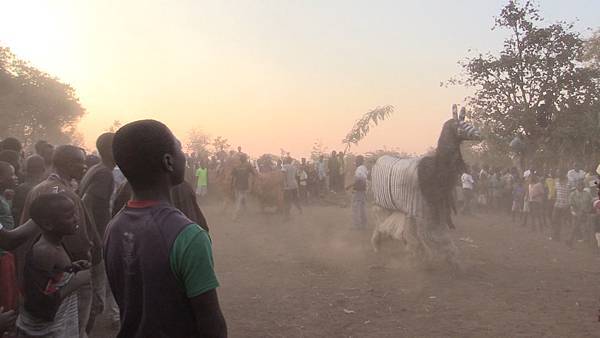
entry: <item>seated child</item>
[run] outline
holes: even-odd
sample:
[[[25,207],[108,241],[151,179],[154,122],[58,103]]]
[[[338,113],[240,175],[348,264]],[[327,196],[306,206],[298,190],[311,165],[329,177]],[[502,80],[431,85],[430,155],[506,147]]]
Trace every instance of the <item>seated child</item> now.
[[[89,261],[72,262],[62,243],[63,237],[74,234],[78,226],[78,219],[75,212],[75,205],[71,199],[62,193],[41,195],[32,202],[30,216],[42,231],[27,252],[24,264],[23,286],[24,294],[24,302],[16,323],[19,337],[79,337],[77,290],[90,280]]]

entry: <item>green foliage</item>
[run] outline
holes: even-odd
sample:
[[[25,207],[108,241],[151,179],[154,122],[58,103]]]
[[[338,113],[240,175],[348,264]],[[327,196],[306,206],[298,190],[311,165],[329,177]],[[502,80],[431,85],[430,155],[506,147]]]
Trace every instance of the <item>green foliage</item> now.
[[[462,62],[463,74],[460,78],[451,80],[450,83],[466,85],[475,89],[474,95],[467,100],[473,111],[473,119],[486,128],[488,137],[484,143],[483,148],[500,156],[508,151],[507,145],[516,135],[520,135],[527,145],[526,157],[545,161],[557,156],[571,158],[588,156],[600,149],[598,113],[600,94],[600,71],[581,63],[586,51],[584,41],[569,23],[559,22],[544,26],[536,6],[531,2],[509,1],[495,21],[495,28],[507,29],[511,35],[505,39],[503,48],[497,55],[489,53],[468,58]]]
[[[108,131],[113,133],[117,131],[122,125],[122,123],[118,120],[114,120],[112,124],[109,128]]]
[[[229,150],[230,146],[227,139],[220,136],[217,136],[216,138],[212,140],[212,146],[215,153],[222,152],[226,152]]]
[[[313,144],[311,152],[311,157],[312,161],[316,162],[318,161],[320,156],[322,155],[326,156],[328,153],[328,148],[323,144],[322,140],[318,139],[313,143]]]
[[[585,52],[583,58],[584,61],[588,63],[590,67],[600,69],[600,28],[585,42]]]
[[[77,144],[81,142],[81,135],[76,132],[76,124],[85,113],[85,109],[81,105],[73,88],[48,74],[39,70],[27,62],[16,57],[9,48],[0,46],[0,137],[13,136],[21,140],[27,148],[38,140],[46,140],[51,143],[58,144],[72,143]]]
[[[191,129],[188,135],[188,139],[187,150],[193,153],[195,153],[198,158],[208,158],[211,154],[209,147],[211,143],[211,140],[209,136],[198,129]]]
[[[392,114],[394,109],[390,104],[386,106],[377,108],[364,114],[358,121],[356,121],[353,127],[343,140],[342,143],[346,144],[346,148],[345,153],[349,150],[352,144],[356,145],[360,141],[367,135],[373,125],[377,126],[379,122],[384,120]]]

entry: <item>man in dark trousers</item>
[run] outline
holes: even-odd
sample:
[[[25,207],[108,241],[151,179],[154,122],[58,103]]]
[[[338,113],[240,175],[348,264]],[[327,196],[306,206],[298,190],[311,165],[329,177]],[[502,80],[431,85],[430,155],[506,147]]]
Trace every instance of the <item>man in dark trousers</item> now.
[[[127,124],[117,131],[114,138],[113,151],[116,163],[127,178],[133,191],[133,197],[108,225],[105,238],[105,257],[108,280],[121,314],[121,328],[117,337],[227,337],[226,323],[220,308],[216,289],[219,285],[214,271],[210,236],[206,231],[189,219],[171,204],[171,188],[183,182],[185,166],[185,156],[181,149],[181,145],[165,125],[155,120],[143,120]]]
[[[96,145],[101,162],[91,167],[86,173],[81,182],[78,192],[84,204],[87,211],[96,227],[99,236],[103,239],[106,227],[111,218],[110,201],[114,186],[113,171],[115,164],[112,151],[114,133],[103,133],[97,140]],[[89,334],[94,326],[95,318],[103,312],[106,301],[106,280],[104,264],[99,264],[91,269],[93,292],[93,299],[91,311],[86,331]]]

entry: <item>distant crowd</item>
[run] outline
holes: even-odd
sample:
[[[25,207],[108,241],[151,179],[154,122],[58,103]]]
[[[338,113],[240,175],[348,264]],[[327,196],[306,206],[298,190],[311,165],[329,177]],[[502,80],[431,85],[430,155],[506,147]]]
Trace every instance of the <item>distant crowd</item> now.
[[[520,173],[516,168],[506,169],[473,166],[467,169],[461,178],[461,187],[458,194],[462,214],[484,213],[496,210],[511,215],[512,221],[546,236],[551,240],[563,241],[572,248],[576,242],[584,242],[596,251],[600,246],[600,204],[599,199],[600,165],[584,169],[580,162],[575,162],[569,170],[564,168],[543,170],[528,169]]]
[[[237,151],[221,151],[210,157],[202,157],[193,152],[188,158],[188,166],[186,172],[186,180],[191,183],[195,182],[199,196],[205,196],[218,188],[209,186],[217,183],[208,181],[209,172],[219,175],[225,170],[225,163],[230,159],[243,155],[250,165],[251,169],[256,173],[267,173],[275,171],[281,171],[285,169],[286,161],[289,160],[291,165],[297,169],[295,177],[298,187],[299,198],[306,203],[311,199],[316,199],[330,193],[343,193],[346,189],[345,185],[347,172],[353,170],[353,165],[347,164],[348,156],[343,152],[332,151],[329,156],[321,155],[313,161],[302,158],[298,160],[293,159],[289,153],[280,157],[269,155],[264,155],[257,159],[251,161],[246,154],[242,152],[242,148],[238,147]]]

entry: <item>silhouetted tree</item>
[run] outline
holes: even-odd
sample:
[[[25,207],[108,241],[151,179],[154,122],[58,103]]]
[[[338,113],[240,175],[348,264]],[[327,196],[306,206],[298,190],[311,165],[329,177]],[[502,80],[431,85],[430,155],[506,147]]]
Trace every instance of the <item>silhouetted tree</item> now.
[[[85,113],[85,109],[81,105],[75,91],[70,85],[63,83],[58,79],[36,68],[27,62],[16,57],[9,48],[0,46],[0,137],[13,136],[18,138],[28,146],[41,139],[56,144],[72,143],[77,144],[81,142],[81,135],[76,133],[76,124]]]
[[[597,109],[600,96],[599,71],[582,63],[585,51],[584,42],[579,33],[573,31],[573,25],[562,21],[542,27],[543,20],[532,1],[509,1],[495,20],[495,28],[507,29],[511,35],[505,39],[503,49],[497,54],[487,53],[478,55],[461,62],[464,72],[461,77],[449,81],[455,84],[462,84],[475,89],[474,95],[467,100],[473,111],[473,118],[486,128],[486,147],[491,151],[504,152],[513,137],[520,135],[527,146],[526,156],[550,160],[558,155],[568,158],[590,154],[600,149]]]

